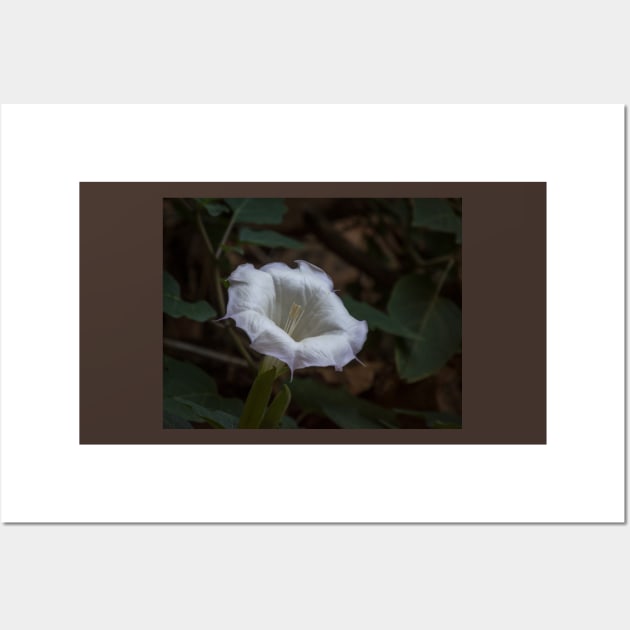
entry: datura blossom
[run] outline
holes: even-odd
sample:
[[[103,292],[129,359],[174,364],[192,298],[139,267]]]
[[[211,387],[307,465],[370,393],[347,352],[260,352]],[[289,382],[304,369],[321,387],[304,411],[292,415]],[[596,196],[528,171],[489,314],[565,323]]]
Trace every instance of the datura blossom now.
[[[349,314],[341,300],[333,290],[333,281],[323,270],[305,261],[296,261],[298,266],[294,269],[283,263],[269,263],[257,269],[251,264],[239,265],[229,277],[228,302],[225,318],[230,318],[248,335],[252,348],[261,354],[276,358],[288,366],[292,374],[294,370],[314,366],[322,367],[333,366],[338,372],[348,363],[354,359],[365,343],[368,327],[366,322],[357,320]]]

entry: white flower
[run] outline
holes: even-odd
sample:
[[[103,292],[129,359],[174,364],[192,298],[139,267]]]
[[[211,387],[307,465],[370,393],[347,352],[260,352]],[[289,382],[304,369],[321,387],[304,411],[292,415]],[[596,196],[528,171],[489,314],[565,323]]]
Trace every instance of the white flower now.
[[[251,264],[240,265],[229,277],[228,302],[225,318],[230,318],[248,335],[252,348],[263,355],[274,357],[287,364],[292,374],[294,370],[311,366],[334,366],[337,371],[354,359],[365,343],[368,327],[366,322],[357,320],[350,315],[340,299],[333,290],[332,280],[323,270],[305,261],[297,261],[298,268],[292,268],[283,263],[270,263],[257,269]]]

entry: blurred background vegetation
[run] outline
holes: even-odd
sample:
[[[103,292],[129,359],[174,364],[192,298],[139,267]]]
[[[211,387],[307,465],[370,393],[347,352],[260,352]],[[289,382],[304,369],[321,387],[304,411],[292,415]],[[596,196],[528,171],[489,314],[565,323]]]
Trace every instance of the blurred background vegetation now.
[[[261,356],[250,349],[247,336],[229,321],[215,322],[225,313],[227,278],[238,265],[249,262],[257,267],[276,260],[288,264],[301,258],[326,270],[352,316],[368,322],[369,332],[366,344],[358,356],[365,366],[353,361],[338,373],[332,367],[297,370],[291,383],[292,401],[280,428],[293,429],[342,428],[398,428],[461,429],[462,331],[462,240],[461,199],[164,199],[164,324],[164,428],[210,429],[235,428]]]

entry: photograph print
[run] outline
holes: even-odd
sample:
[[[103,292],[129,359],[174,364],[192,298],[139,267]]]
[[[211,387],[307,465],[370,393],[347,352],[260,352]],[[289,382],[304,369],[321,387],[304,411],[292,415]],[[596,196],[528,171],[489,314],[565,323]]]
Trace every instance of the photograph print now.
[[[163,428],[168,430],[309,429],[456,430],[462,428],[462,198],[252,198],[164,198],[163,209]]]

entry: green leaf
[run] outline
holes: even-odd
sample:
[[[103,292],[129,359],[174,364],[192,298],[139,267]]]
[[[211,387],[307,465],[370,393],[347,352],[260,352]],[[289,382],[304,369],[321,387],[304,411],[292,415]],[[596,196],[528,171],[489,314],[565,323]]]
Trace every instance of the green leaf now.
[[[215,381],[203,370],[192,364],[164,356],[163,394],[164,428],[192,428],[191,423],[208,423],[217,428],[235,428],[243,406],[242,400],[234,399],[225,399],[218,395]]]
[[[407,338],[418,338],[418,326],[421,321],[427,306],[433,297],[436,287],[426,275],[410,274],[399,279],[392,290],[387,306],[387,310],[392,321],[404,330]]]
[[[224,429],[235,429],[238,425],[238,417],[221,409],[208,409],[189,400],[185,399],[180,399],[182,403],[191,408],[199,417],[217,428]],[[212,407],[221,406],[222,399],[217,396]]]
[[[329,387],[312,379],[297,378],[289,384],[294,400],[304,409],[327,417],[336,423],[340,428],[355,429],[373,429],[394,428],[395,415],[392,411],[365,400],[356,397],[348,393],[345,389]]]
[[[287,209],[283,199],[250,198],[248,199],[227,199],[225,200],[230,207],[236,214],[235,220],[240,223],[269,224],[280,224]]]
[[[239,419],[238,415],[234,415],[226,412],[220,409],[214,409],[209,412],[211,422],[216,428],[233,429],[237,429]]]
[[[163,379],[163,394],[164,398],[170,397],[215,394],[217,393],[217,387],[213,378],[202,369],[191,363],[174,359],[168,356],[164,356]]]
[[[198,301],[193,303],[184,301],[180,295],[180,288],[179,284],[172,275],[167,272],[163,272],[163,312],[175,318],[184,317],[200,322],[204,322],[216,316],[216,311],[205,301]]]
[[[238,417],[218,409],[208,409],[185,398],[176,397],[164,399],[163,404],[165,420],[165,427],[168,422],[172,425],[174,420],[180,424],[184,422],[189,423],[208,423],[212,425],[216,428],[236,428],[238,421]],[[168,428],[178,428],[177,426],[171,426]],[[217,404],[221,400],[217,397]]]
[[[408,336],[409,332],[387,314],[377,309],[366,303],[358,301],[350,296],[345,296],[341,299],[351,315],[357,319],[367,321],[369,328],[373,330],[378,329],[397,336]]]
[[[431,230],[455,234],[457,243],[461,243],[462,227],[461,219],[454,211],[446,200],[440,199],[425,198],[423,199],[413,199],[413,206],[412,226],[424,228]]]
[[[303,248],[303,244],[296,240],[281,234],[272,230],[253,230],[247,227],[242,227],[239,232],[239,242],[260,245],[271,248],[276,247],[281,247],[295,249]]]
[[[215,410],[220,410],[234,416],[239,417],[243,408],[243,402],[237,398],[223,398],[218,394],[206,393],[208,394],[193,393],[185,396],[186,400],[195,403],[212,411]]]
[[[261,423],[260,428],[276,428],[280,423],[291,401],[291,392],[288,386],[284,384],[268,408]]]
[[[222,214],[229,213],[230,209],[227,205],[220,203],[216,200],[212,199],[197,199],[198,202],[204,207],[208,214],[210,216],[214,218]]]
[[[296,421],[292,417],[288,416],[284,415],[281,420],[280,429],[299,429],[299,427]]]
[[[163,428],[168,429],[191,429],[193,428],[192,424],[188,421],[180,417],[180,415],[168,412],[167,410],[164,410],[163,424]]]
[[[326,403],[322,403],[321,408],[322,412],[330,419],[334,421],[341,429],[372,429],[395,428],[394,426],[380,419],[376,419],[366,416],[357,409],[349,406]]]
[[[166,426],[167,422],[170,424],[170,428],[177,428],[176,425],[182,425],[185,423],[189,426],[184,428],[192,428],[191,422],[205,422],[206,418],[201,417],[191,408],[183,402],[175,398],[168,398],[163,400],[164,425]]]
[[[416,340],[401,339],[395,353],[397,369],[400,377],[407,382],[415,382],[432,375],[445,365],[452,356],[459,351],[461,342],[461,311],[451,302],[443,298],[439,298],[431,308],[426,320],[419,330],[419,336]]]
[[[258,374],[252,385],[244,406],[239,422],[239,428],[255,429],[259,428],[263,419],[271,394],[273,383],[276,377],[276,371],[274,367]]]
[[[462,340],[462,318],[460,309],[450,300],[432,295],[425,278],[414,275],[404,277],[396,283],[389,301],[388,310],[393,319],[410,332],[409,338],[400,340],[396,352],[396,363],[399,375],[406,382],[415,382],[436,373],[460,348]]]
[[[192,395],[189,397],[176,398],[175,400],[189,407],[197,415],[197,422],[206,422],[217,428],[233,429],[237,428],[240,414],[242,412],[243,404],[239,399],[229,399],[223,398],[217,395],[207,395],[204,400],[204,406],[194,401],[199,397]]]

